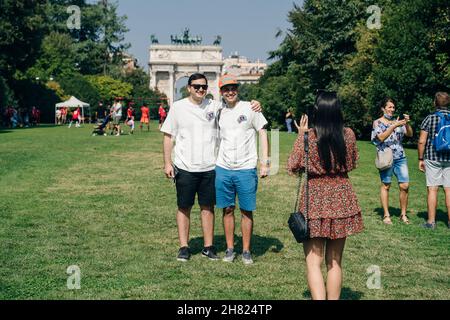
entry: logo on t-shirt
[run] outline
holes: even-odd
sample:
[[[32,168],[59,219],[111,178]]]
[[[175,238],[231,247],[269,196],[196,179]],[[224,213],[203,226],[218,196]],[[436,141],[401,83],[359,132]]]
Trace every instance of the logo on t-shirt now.
[[[214,119],[214,112],[209,112],[206,114],[206,118],[209,122],[210,121]]]
[[[245,121],[247,121],[247,117],[244,115],[240,115],[237,120],[239,124]]]

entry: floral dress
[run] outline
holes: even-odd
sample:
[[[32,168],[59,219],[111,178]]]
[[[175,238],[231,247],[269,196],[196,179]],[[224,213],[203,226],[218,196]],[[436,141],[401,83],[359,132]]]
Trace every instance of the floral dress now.
[[[344,128],[344,135],[347,151],[346,168],[335,168],[328,174],[323,167],[320,160],[317,143],[318,141],[314,129],[310,129],[308,138],[309,144],[308,182],[309,190],[309,202],[308,223],[311,238],[323,238],[334,239],[345,238],[350,235],[360,232],[364,229],[360,207],[348,176],[348,172],[356,168],[356,163],[359,157],[356,145],[356,139],[352,130],[348,128]],[[304,160],[304,150],[303,135],[299,135],[288,160],[287,168],[289,172],[293,172],[304,171],[305,167]],[[301,212],[305,212],[305,188],[303,187],[300,196],[300,208]]]

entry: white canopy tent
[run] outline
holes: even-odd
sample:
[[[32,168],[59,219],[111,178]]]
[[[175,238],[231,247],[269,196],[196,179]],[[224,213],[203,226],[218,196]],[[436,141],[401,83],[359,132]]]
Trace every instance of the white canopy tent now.
[[[75,97],[73,96],[71,96],[71,98],[69,100],[59,103],[55,105],[55,125],[56,123],[56,110],[59,108],[67,107],[68,108],[81,108],[82,114],[82,120],[84,123],[84,108],[86,107],[90,108],[90,105],[87,103],[81,101]]]

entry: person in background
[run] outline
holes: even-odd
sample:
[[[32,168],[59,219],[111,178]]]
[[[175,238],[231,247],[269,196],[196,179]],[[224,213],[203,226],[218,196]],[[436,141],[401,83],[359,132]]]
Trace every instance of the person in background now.
[[[61,113],[62,113],[60,108],[59,107],[56,111],[55,116],[56,114],[56,123],[57,125],[61,125]]]
[[[145,102],[141,108],[141,111],[140,126],[140,130],[142,133],[143,124],[145,124],[147,125],[147,129],[149,132],[150,128],[149,127],[150,113],[149,109],[146,103]]]
[[[114,130],[116,130],[116,136],[120,136],[121,132],[121,128],[120,123],[122,116],[122,105],[118,99],[116,99],[114,104],[113,105],[112,110],[113,108],[113,120]]]
[[[291,109],[289,108],[285,116],[285,120],[288,132],[288,133],[292,133],[292,124],[294,116]]]
[[[395,117],[395,104],[392,98],[387,97],[381,102],[380,106],[383,116],[373,122],[373,127],[371,137],[372,142],[376,145],[377,152],[382,152],[386,148],[391,148],[393,155],[393,163],[392,167],[378,172],[381,180],[380,193],[380,197],[383,210],[383,222],[391,226],[392,222],[389,210],[389,192],[392,180],[392,176],[395,175],[397,179],[399,187],[399,194],[401,211],[400,220],[402,223],[409,224],[409,220],[407,216],[407,212],[409,185],[409,174],[406,155],[402,143],[403,137],[413,137],[413,128],[409,125],[410,119],[410,115],[404,114],[400,117]]]
[[[61,125],[65,125],[67,121],[67,114],[68,112],[67,107],[63,107],[62,109],[61,107]]]
[[[160,117],[159,122],[159,130],[161,129],[162,125],[164,122],[167,115],[165,110],[164,107],[163,103],[161,103],[159,107],[158,113]]]
[[[447,209],[448,219],[447,227],[450,229],[450,152],[437,152],[433,143],[433,139],[436,134],[440,119],[436,113],[432,113],[424,119],[420,127],[421,128],[418,145],[419,170],[425,173],[428,192],[427,200],[428,212],[428,217],[426,222],[422,226],[428,229],[436,229],[436,211],[439,187],[443,186],[445,194],[445,200]],[[445,92],[437,92],[435,95],[434,104],[435,110],[445,116],[450,116],[450,112],[448,109],[450,102],[449,94]]]
[[[290,174],[305,171],[304,133],[308,132],[309,153],[308,174],[309,199],[305,200],[305,189],[300,191],[300,212],[305,212],[306,200],[310,206],[307,215],[310,238],[303,243],[307,269],[307,279],[313,300],[336,300],[340,298],[342,283],[342,259],[346,238],[350,235],[360,232],[364,229],[360,207],[347,173],[356,168],[356,163],[359,157],[357,149],[355,135],[351,129],[344,127],[344,121],[340,102],[335,92],[320,92],[317,97],[313,113],[313,128],[308,129],[308,116],[302,115],[299,126],[301,130],[288,160],[287,169]],[[327,267],[327,277],[325,285],[321,270],[324,259]]]
[[[130,133],[133,134],[134,134],[135,123],[134,125],[135,112],[133,107],[131,103],[130,103],[128,108],[127,111],[127,117],[125,123],[126,125],[130,126]]]
[[[72,124],[72,122],[75,122],[75,127],[79,128],[80,126],[80,109],[79,107],[73,112],[72,117],[72,118],[69,124],[68,128],[71,128]]]

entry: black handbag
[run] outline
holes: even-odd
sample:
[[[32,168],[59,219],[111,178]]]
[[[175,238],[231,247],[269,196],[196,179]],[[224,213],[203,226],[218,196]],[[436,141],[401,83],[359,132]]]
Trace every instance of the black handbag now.
[[[299,176],[299,182],[298,186],[295,206],[294,211],[290,216],[288,220],[288,225],[298,243],[301,243],[309,239],[308,217],[309,205],[309,198],[308,175],[308,155],[309,151],[308,140],[308,132],[305,132],[304,137],[305,164],[305,192],[306,210],[304,214],[300,211],[298,207],[299,203],[299,197],[302,178],[300,173]]]

